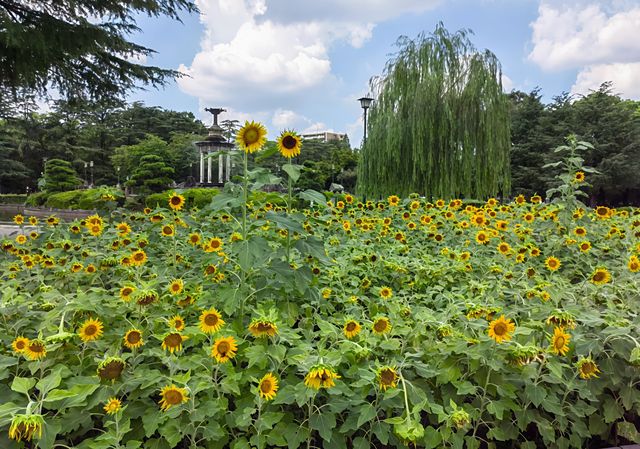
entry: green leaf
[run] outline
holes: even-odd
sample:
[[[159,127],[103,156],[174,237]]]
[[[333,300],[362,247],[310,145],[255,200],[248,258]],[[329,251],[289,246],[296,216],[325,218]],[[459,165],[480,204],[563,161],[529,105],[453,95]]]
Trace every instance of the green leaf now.
[[[538,408],[547,395],[547,390],[543,387],[539,385],[533,384],[527,384],[525,387],[525,392],[530,401]]]
[[[62,377],[59,370],[55,370],[57,371],[52,372],[47,376],[39,381],[36,386],[41,393],[45,395],[51,390],[58,387],[61,383]]]
[[[626,439],[635,443],[640,443],[640,434],[636,428],[635,424],[625,421],[616,423],[616,425],[618,434]]]
[[[45,403],[53,403],[58,401],[62,401],[60,405],[56,408],[60,409],[78,406],[83,404],[87,397],[99,388],[99,384],[80,384],[73,386],[70,390],[55,389],[50,392],[44,400]]]
[[[328,442],[331,441],[333,430],[336,426],[336,419],[334,414],[325,412],[312,414],[310,420],[310,425],[311,429],[317,430],[322,439]]]
[[[353,441],[353,449],[367,449],[371,448],[369,443],[365,438],[361,437],[356,437]]]
[[[11,385],[11,389],[16,392],[23,393],[28,395],[29,390],[36,384],[36,379],[32,378],[15,377]]]
[[[19,411],[24,409],[24,407],[11,402],[8,402],[0,405],[0,428],[8,425],[11,421],[13,415],[18,413]]]
[[[602,410],[603,408],[604,419],[605,423],[611,423],[615,421],[622,416],[623,410],[620,404],[615,400],[609,397],[608,396],[603,405]]]
[[[294,183],[299,179],[300,175],[301,166],[300,165],[288,164],[284,164],[282,167],[283,171],[285,171]]]
[[[326,207],[326,203],[327,201],[326,196],[322,193],[311,189],[307,189],[299,194],[300,198],[308,201],[313,202],[314,206]]]
[[[371,404],[367,403],[361,409],[359,417],[358,416],[357,426],[360,427],[365,423],[373,419],[377,415],[377,411],[375,407]]]

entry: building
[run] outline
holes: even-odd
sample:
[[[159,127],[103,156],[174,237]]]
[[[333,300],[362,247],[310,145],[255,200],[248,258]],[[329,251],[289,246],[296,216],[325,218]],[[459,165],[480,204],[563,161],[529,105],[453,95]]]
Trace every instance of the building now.
[[[326,132],[310,133],[302,134],[301,137],[305,140],[313,140],[325,142],[336,141],[342,141],[348,138],[346,133],[339,133],[324,131]]]

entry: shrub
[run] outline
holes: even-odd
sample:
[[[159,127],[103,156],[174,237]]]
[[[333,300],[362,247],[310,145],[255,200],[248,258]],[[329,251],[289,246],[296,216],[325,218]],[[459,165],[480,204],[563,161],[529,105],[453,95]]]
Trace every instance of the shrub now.
[[[27,195],[25,194],[1,194],[0,197],[0,204],[25,204],[25,203],[27,199]]]
[[[47,192],[38,192],[36,193],[30,194],[25,202],[26,207],[27,206],[36,207],[43,206],[47,200],[48,194]]]

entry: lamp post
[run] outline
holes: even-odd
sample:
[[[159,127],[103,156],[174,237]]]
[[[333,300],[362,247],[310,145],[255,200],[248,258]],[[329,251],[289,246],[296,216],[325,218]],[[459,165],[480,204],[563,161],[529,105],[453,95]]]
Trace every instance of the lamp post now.
[[[84,162],[84,178],[85,186],[88,186],[88,182],[87,173],[88,163],[86,162]]]
[[[371,104],[373,100],[374,99],[367,96],[358,99],[362,108],[364,112],[364,131],[363,144],[366,143],[367,135],[367,111]]]
[[[92,161],[90,161],[89,166],[90,166],[91,180],[91,187],[93,187],[94,183],[94,170],[93,172],[94,162]]]
[[[116,167],[117,177],[117,187],[119,190],[120,186],[120,166],[118,166]]]

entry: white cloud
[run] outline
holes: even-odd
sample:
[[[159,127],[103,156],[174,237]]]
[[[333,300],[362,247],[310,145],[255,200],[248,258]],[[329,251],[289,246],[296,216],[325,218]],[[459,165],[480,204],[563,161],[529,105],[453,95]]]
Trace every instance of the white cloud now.
[[[588,94],[590,90],[597,90],[604,81],[613,81],[613,91],[623,93],[625,97],[636,99],[640,99],[640,84],[638,81],[640,78],[640,62],[634,63],[618,63],[593,65],[585,67],[578,75],[575,83],[571,89],[571,94],[580,94],[584,95]]]
[[[177,80],[183,91],[209,104],[232,104],[240,110],[262,110],[293,107],[297,93],[316,88],[321,89],[333,80],[329,50],[337,42],[345,42],[356,48],[361,47],[371,38],[375,24],[403,14],[420,12],[435,6],[440,0],[397,0],[392,3],[385,0],[329,0],[318,2],[291,0],[196,0],[205,30],[202,38],[200,51],[189,65],[181,64],[179,70],[190,76]]]
[[[502,78],[501,79],[504,93],[505,92],[511,92],[514,87],[514,83],[511,78],[504,74],[502,74]]]
[[[325,132],[335,132],[333,128],[328,128],[326,124],[323,122],[316,122],[311,124],[302,130],[301,134],[312,133]]]
[[[542,0],[539,9],[539,16],[531,25],[533,32],[533,48],[528,58],[546,70],[558,70],[576,68],[584,65],[633,62],[640,60],[640,39],[636,39],[640,25],[640,6],[639,2],[617,1],[572,1]]]

